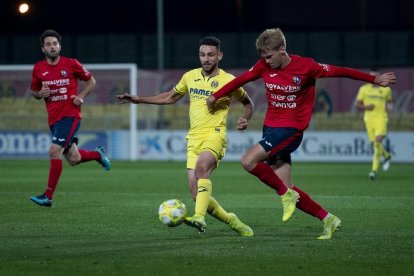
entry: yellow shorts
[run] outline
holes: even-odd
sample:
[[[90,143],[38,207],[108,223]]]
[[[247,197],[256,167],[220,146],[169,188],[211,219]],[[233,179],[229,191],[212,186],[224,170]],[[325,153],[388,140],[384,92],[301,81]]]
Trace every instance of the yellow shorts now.
[[[365,125],[367,132],[370,143],[371,142],[375,141],[375,137],[380,136],[386,136],[387,134],[387,126],[388,120],[386,119],[382,119],[378,120],[365,120]]]
[[[196,164],[197,159],[200,153],[204,151],[208,151],[212,153],[215,157],[218,163],[224,157],[226,149],[227,143],[226,134],[221,131],[213,131],[209,133],[203,134],[191,134],[186,136],[187,142],[187,169],[194,169]]]

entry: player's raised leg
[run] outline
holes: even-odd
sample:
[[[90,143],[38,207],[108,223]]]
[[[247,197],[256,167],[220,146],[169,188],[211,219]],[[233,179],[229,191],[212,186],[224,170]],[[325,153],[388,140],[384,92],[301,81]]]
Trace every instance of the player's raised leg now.
[[[79,149],[77,145],[79,140],[77,137],[73,137],[70,147],[66,150],[64,152],[65,157],[68,161],[70,165],[74,166],[84,162],[95,161],[99,163],[105,170],[109,171],[111,168],[111,162],[107,156],[104,147],[100,146],[96,147],[95,150],[91,150]]]
[[[111,169],[111,164],[110,160],[107,156],[104,147],[100,146],[96,147],[92,152],[92,150],[78,149],[77,145],[78,143],[78,138],[74,137],[72,140],[71,145],[69,149],[64,151],[65,158],[68,160],[69,164],[73,166],[82,163],[92,161],[96,161],[107,171]]]
[[[109,171],[110,170],[112,165],[111,164],[109,157],[108,159],[105,149],[103,148],[105,147],[99,146],[95,148],[95,151],[99,153],[100,159],[98,159],[98,161],[102,166],[105,170]]]

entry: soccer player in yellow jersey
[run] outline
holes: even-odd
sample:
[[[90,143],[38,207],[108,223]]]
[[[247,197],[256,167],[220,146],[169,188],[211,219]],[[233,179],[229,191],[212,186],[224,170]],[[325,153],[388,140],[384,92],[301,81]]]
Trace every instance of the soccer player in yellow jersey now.
[[[378,86],[373,84],[365,84],[360,87],[356,100],[356,107],[364,111],[364,120],[369,140],[372,144],[373,148],[373,154],[372,169],[369,175],[370,179],[375,180],[380,162],[381,156],[383,159],[383,170],[387,171],[390,165],[391,155],[384,147],[382,143],[383,140],[387,134],[388,112],[392,111],[392,93],[391,88]],[[380,73],[376,71],[371,71],[370,74],[376,76]]]
[[[230,96],[224,98],[217,104],[215,114],[210,113],[207,107],[206,99],[235,77],[219,68],[219,61],[224,57],[220,49],[220,40],[214,37],[204,37],[199,43],[199,57],[202,67],[186,72],[176,86],[168,92],[164,92],[157,95],[144,97],[130,95],[126,93],[117,97],[120,103],[151,104],[163,105],[174,103],[185,95],[189,95],[190,107],[189,105],[190,127],[187,137],[187,167],[189,188],[195,203],[195,212],[194,216],[186,218],[186,224],[196,228],[203,233],[206,229],[205,219],[206,213],[227,224],[241,236],[254,236],[251,228],[240,221],[235,214],[226,212],[212,196],[212,183],[210,179],[211,174],[225,154],[227,140],[226,135],[226,122],[231,96],[244,105],[244,114],[239,118],[237,129],[242,130],[246,129],[253,112],[253,103],[243,88],[233,91]]]

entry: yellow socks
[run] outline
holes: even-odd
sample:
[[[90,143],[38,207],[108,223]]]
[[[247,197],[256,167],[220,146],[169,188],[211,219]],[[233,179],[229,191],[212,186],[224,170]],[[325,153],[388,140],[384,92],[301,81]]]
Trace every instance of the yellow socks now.
[[[230,216],[211,195],[212,193],[212,182],[208,179],[198,179],[198,192],[196,197],[195,210],[195,214],[205,216],[207,211],[211,216],[223,222],[228,223],[230,220]]]
[[[378,142],[374,142],[373,147],[374,152],[373,154],[372,171],[377,173],[380,162],[381,152],[381,148],[382,144]],[[384,150],[383,147],[382,149]]]
[[[210,201],[212,190],[212,184],[210,180],[208,179],[199,179],[197,184],[198,186],[198,192],[196,197],[195,210],[195,215],[200,215],[205,216],[207,211],[208,206]]]
[[[226,223],[229,223],[230,219],[230,217],[229,215],[219,204],[211,195],[207,211],[210,215],[219,220]]]

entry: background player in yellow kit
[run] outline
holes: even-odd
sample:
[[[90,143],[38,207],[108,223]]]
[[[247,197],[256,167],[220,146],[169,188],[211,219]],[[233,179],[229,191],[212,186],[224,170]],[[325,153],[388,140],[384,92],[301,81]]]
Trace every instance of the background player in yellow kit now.
[[[226,123],[231,97],[242,103],[244,107],[244,113],[238,120],[238,130],[246,129],[253,112],[253,103],[243,88],[233,91],[231,95],[222,99],[218,104],[215,114],[210,113],[207,107],[206,99],[235,77],[218,67],[219,62],[222,58],[223,54],[220,49],[220,40],[214,37],[206,37],[200,40],[199,57],[202,67],[186,72],[176,86],[168,92],[164,92],[154,96],[140,97],[127,94],[117,95],[120,103],[130,102],[137,104],[155,104],[159,105],[172,104],[188,93],[190,104],[189,110],[190,128],[186,137],[187,141],[187,168],[189,185],[195,205],[195,215],[186,219],[186,224],[196,228],[203,233],[206,229],[205,215],[208,213],[217,219],[226,223],[241,236],[254,236],[251,228],[240,221],[235,214],[226,212],[212,196],[212,183],[210,179],[210,175],[218,165],[219,161],[224,157],[227,142],[226,133]]]
[[[387,171],[390,165],[391,155],[384,147],[382,143],[387,134],[388,112],[392,111],[392,92],[390,87],[383,87],[368,83],[370,84],[365,84],[360,87],[356,100],[356,107],[364,111],[364,121],[368,136],[369,139],[373,147],[373,155],[372,168],[369,174],[370,179],[375,180],[380,162],[381,156],[383,159],[383,170]],[[372,75],[379,75],[378,71],[373,70],[369,73]]]

